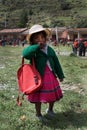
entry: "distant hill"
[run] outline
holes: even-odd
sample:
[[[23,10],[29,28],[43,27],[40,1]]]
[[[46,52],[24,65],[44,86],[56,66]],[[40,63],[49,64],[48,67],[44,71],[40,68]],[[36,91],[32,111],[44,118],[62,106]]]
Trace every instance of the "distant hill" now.
[[[23,21],[23,16],[22,18],[23,10],[26,10],[28,18],[28,19],[25,26],[31,27],[30,26],[33,24],[38,23],[44,25],[46,27],[64,26],[71,27],[77,27],[80,20],[82,22],[84,19],[86,22],[87,18],[87,0],[52,0],[0,0],[0,29],[7,28],[18,28],[20,24],[21,21]]]

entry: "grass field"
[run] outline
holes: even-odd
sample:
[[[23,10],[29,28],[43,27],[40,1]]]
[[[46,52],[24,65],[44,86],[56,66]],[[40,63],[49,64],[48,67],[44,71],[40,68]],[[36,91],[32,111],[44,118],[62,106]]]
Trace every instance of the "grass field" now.
[[[55,103],[54,110],[56,113],[56,115],[54,119],[47,118],[47,122],[43,123],[40,122],[36,120],[35,116],[35,112],[34,105],[29,103],[26,99],[26,96],[23,101],[23,105],[20,107],[16,105],[16,99],[18,95],[18,90],[16,74],[17,70],[21,63],[21,53],[23,49],[23,47],[16,47],[7,46],[3,47],[0,47],[0,130],[87,130],[87,58],[83,58],[71,55],[60,55],[58,56],[64,71],[65,77],[66,77],[64,82],[60,84],[63,90],[64,96],[60,101]],[[72,51],[71,47],[62,46],[60,47],[52,47],[55,49],[56,53],[61,52],[59,53],[63,54],[63,52],[72,52]],[[47,109],[47,104],[43,104],[42,107],[42,112],[45,117],[46,117],[45,113],[46,107]]]

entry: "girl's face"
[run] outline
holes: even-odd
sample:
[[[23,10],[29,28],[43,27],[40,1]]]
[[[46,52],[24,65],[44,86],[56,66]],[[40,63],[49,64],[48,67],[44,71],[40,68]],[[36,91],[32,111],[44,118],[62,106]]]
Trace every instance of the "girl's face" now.
[[[32,42],[40,45],[40,48],[44,48],[46,45],[46,35],[43,34],[43,32],[39,32],[35,34],[33,34],[33,37]]]

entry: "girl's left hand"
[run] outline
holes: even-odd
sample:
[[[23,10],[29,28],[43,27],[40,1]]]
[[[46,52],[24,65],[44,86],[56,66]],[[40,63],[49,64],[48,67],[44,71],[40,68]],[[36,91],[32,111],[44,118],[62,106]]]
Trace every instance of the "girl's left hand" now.
[[[60,82],[63,82],[63,79],[60,79]]]

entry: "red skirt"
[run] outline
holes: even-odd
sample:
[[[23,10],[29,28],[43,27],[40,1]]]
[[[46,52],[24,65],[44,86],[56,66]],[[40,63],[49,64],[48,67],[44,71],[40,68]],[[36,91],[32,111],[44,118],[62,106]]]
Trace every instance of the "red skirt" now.
[[[42,88],[38,91],[32,94],[30,94],[27,96],[28,100],[32,103],[39,102],[47,103],[52,102],[54,102],[61,99],[63,96],[62,91],[60,87],[59,83],[57,79],[53,73],[49,68],[50,67],[46,66],[43,78],[42,79]]]

